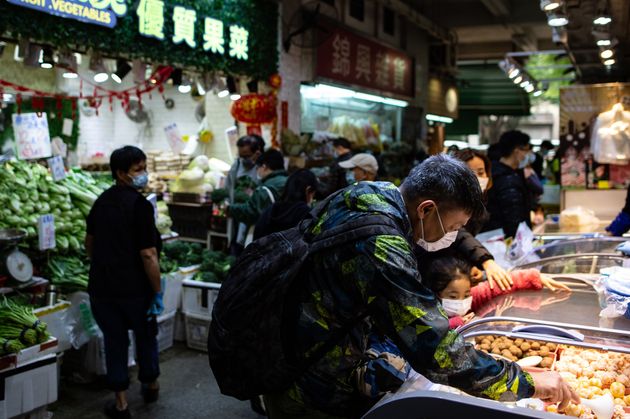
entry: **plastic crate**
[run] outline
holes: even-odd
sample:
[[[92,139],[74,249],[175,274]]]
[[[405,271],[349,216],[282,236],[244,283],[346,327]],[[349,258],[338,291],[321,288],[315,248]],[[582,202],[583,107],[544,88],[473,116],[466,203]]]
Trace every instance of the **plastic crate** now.
[[[185,314],[186,339],[187,345],[189,348],[206,352],[208,351],[207,345],[207,341],[211,318],[207,316],[202,316],[191,314]]]
[[[174,337],[175,321],[176,311],[173,311],[162,315],[158,317],[158,335],[157,333],[158,349],[160,353],[172,347],[173,345]]]
[[[180,271],[178,271],[171,273],[162,275],[163,281],[162,285],[164,291],[163,296],[164,308],[164,312],[169,313],[178,310],[181,306],[182,283],[183,277]]]
[[[182,311],[187,315],[189,314],[211,318],[213,307],[218,295],[221,284],[215,283],[208,283],[192,280],[184,280],[182,283]]]

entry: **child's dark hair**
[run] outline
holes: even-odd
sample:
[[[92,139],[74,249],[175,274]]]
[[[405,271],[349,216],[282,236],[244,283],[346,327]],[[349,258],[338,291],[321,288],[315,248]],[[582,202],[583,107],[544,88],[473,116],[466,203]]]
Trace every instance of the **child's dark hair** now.
[[[316,191],[318,186],[318,180],[314,173],[307,169],[300,169],[288,177],[283,194],[282,201],[287,202],[307,202],[307,194],[306,190],[308,186],[312,191]]]
[[[431,261],[424,273],[423,280],[424,285],[430,289],[436,294],[438,294],[446,288],[450,282],[457,278],[464,277],[470,280],[471,265],[466,260],[451,256],[442,256]]]

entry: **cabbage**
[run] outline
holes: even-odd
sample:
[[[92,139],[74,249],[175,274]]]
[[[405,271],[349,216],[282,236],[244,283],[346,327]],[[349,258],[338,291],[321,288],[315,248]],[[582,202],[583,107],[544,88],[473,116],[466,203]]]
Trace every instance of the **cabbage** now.
[[[217,159],[213,157],[209,161],[209,170],[211,171],[218,172],[222,172],[224,173],[229,171],[231,167],[229,164],[219,159]]]
[[[197,186],[202,184],[204,179],[204,171],[199,168],[195,167],[195,168],[187,170],[182,171],[178,178],[178,182],[184,187],[190,187]]]
[[[213,189],[217,189],[221,187],[225,176],[223,173],[215,171],[210,171],[205,174],[204,179],[205,184],[211,185]]]
[[[189,166],[189,170],[190,169],[198,168],[205,172],[209,170],[209,160],[207,156],[203,155],[199,155],[193,159]]]

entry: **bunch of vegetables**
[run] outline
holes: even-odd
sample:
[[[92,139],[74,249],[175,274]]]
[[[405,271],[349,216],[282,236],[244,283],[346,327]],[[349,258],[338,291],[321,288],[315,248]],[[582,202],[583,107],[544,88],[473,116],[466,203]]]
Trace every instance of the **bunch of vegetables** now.
[[[70,250],[77,251],[81,249],[80,238],[85,236],[85,219],[98,195],[103,191],[106,185],[98,183],[87,174],[80,171],[68,173],[68,177],[61,182],[54,182],[47,169],[41,165],[12,159],[0,165],[0,228],[18,228],[25,231],[29,240],[33,241],[37,236],[37,228],[39,217],[48,214],[53,214],[55,222],[56,250],[63,252]]]
[[[0,305],[0,355],[17,352],[26,347],[47,341],[50,337],[47,331],[47,325],[39,320],[34,314],[32,308],[15,303],[6,298]]]
[[[158,230],[161,235],[166,235],[171,234],[171,227],[173,223],[169,215],[168,207],[164,201],[159,201],[157,204],[158,216],[156,222],[156,226]]]
[[[87,291],[89,275],[89,262],[83,253],[76,256],[70,256],[54,255],[50,257],[46,267],[48,277],[54,285],[58,286],[63,293],[68,294],[78,291]]]
[[[235,261],[234,257],[221,252],[215,251],[204,250],[202,261],[199,272],[196,275],[195,279],[199,281],[219,283],[226,279],[228,272]]]
[[[175,271],[180,267],[202,264],[202,255],[204,251],[202,245],[197,243],[190,243],[182,241],[175,241],[164,244],[160,261],[161,271],[164,273],[170,273]]]

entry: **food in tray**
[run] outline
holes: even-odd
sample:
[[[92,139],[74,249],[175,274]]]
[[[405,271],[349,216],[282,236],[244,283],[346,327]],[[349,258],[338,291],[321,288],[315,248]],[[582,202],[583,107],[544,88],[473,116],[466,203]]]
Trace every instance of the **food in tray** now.
[[[555,363],[554,368],[578,394],[583,399],[594,399],[607,395],[612,397],[615,409],[612,417],[616,419],[625,419],[630,418],[630,367],[630,355],[595,350],[570,347],[562,347],[559,358]],[[595,418],[591,409],[581,404],[579,405],[570,405],[565,414],[571,416],[585,418]],[[552,405],[546,409],[552,412],[557,411],[557,407]]]
[[[503,336],[479,336],[475,338],[475,348],[483,351],[492,355],[498,355],[513,361],[517,361],[524,358],[537,357],[541,357],[540,362],[535,365],[528,364],[528,366],[539,366],[545,368],[550,368],[553,364],[557,348],[557,344],[521,339],[513,339]]]

